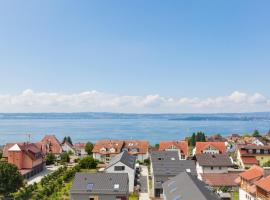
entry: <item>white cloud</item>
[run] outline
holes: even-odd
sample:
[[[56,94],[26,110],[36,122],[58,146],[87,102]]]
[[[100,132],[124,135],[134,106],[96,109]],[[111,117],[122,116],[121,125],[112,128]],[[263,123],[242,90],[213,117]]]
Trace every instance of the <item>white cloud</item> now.
[[[180,98],[168,97],[170,98],[163,97],[158,94],[152,94],[144,96],[133,96],[119,95],[101,92],[95,90],[72,94],[41,92],[35,92],[31,89],[27,89],[20,94],[15,95],[9,94],[0,94],[0,112],[92,112],[135,112],[139,113],[148,112],[154,113],[165,112],[181,113],[194,112],[245,112],[266,111],[270,111],[270,100],[261,94],[259,93],[252,94],[236,91],[226,96],[222,96],[218,97],[201,99],[197,97],[191,98],[184,97]]]

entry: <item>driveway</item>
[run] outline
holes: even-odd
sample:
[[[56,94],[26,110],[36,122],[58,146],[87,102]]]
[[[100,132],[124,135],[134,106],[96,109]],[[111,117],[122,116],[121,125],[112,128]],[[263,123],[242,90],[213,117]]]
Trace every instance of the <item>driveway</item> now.
[[[148,167],[146,166],[142,166],[141,164],[141,170],[142,168],[140,180],[141,186],[141,191],[139,195],[139,200],[150,200],[149,195],[149,186],[148,181],[149,183],[148,178]]]
[[[56,166],[52,165],[50,166],[45,166],[44,170],[43,171],[28,179],[27,182],[28,185],[34,184],[36,181],[36,183],[40,182],[43,177],[55,171],[60,167],[62,166]]]

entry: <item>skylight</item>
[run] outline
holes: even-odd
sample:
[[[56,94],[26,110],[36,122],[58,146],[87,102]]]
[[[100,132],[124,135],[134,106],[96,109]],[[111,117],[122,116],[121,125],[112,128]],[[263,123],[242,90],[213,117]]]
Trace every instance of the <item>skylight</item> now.
[[[114,184],[114,190],[119,190],[119,186],[120,188],[119,184]]]
[[[92,183],[88,183],[87,186],[87,191],[92,191],[93,189],[94,184]]]

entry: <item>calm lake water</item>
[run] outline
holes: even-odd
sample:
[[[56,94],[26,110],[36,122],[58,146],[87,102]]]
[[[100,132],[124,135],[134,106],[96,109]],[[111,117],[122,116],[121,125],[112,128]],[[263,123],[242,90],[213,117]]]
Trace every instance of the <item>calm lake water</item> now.
[[[148,140],[153,144],[157,143],[161,140],[172,140],[181,139],[189,135],[194,132],[202,131],[209,135],[219,133],[224,135],[228,135],[232,133],[237,133],[242,134],[251,132],[256,128],[262,133],[268,132],[270,128],[270,113],[229,114],[140,114],[126,114],[104,113],[38,113],[36,114],[0,114],[0,144],[4,144],[8,142],[28,141],[27,133],[31,133],[31,141],[38,141],[46,134],[55,134],[61,141],[64,136],[71,136],[74,142],[83,142],[90,141],[94,142],[101,139],[143,139]]]

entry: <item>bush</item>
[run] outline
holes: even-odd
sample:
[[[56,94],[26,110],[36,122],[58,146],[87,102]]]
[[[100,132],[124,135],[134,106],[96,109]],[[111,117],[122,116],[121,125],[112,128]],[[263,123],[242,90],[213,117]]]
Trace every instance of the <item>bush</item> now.
[[[64,152],[60,154],[60,162],[63,163],[69,163],[70,162],[70,158],[68,153],[66,152]]]
[[[85,157],[79,161],[79,164],[81,168],[86,169],[96,169],[96,167],[98,163],[97,159],[96,161],[92,156],[87,156]]]
[[[45,159],[46,163],[46,165],[50,165],[55,163],[56,159],[55,155],[53,153],[49,153],[46,157]]]

